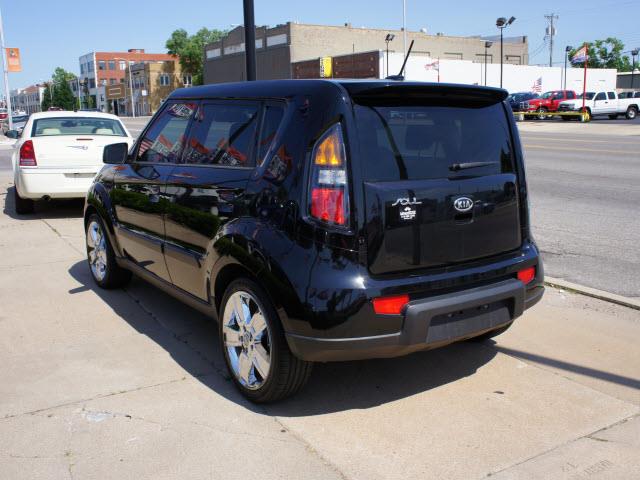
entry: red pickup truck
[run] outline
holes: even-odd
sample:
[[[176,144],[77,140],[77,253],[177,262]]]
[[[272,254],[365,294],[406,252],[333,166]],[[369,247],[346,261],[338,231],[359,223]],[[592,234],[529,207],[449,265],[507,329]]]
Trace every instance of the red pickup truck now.
[[[546,112],[554,112],[558,110],[558,107],[561,102],[567,100],[572,100],[577,98],[575,91],[571,90],[557,90],[546,92],[539,97],[528,101],[527,113],[537,112],[538,118],[542,119],[546,118]]]

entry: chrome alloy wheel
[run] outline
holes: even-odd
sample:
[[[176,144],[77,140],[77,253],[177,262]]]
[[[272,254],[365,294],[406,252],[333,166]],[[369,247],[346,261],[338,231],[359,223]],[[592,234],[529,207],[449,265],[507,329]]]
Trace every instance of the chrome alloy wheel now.
[[[105,278],[107,271],[107,254],[106,239],[101,226],[97,221],[91,221],[87,229],[87,239],[86,237],[88,259],[92,273],[95,279],[100,282]]]
[[[231,369],[237,380],[245,387],[252,390],[256,390],[262,386],[268,377],[271,364],[271,341],[269,329],[260,306],[254,297],[250,293],[243,291],[237,291],[230,296],[224,309],[223,324],[223,340]]]

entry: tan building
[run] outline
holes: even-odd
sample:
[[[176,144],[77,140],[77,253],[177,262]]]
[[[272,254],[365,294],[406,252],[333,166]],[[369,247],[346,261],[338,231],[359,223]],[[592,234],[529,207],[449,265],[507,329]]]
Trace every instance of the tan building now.
[[[397,30],[355,28],[348,24],[341,26],[330,26],[289,23],[271,28],[265,27],[256,27],[257,79],[277,79],[293,77],[292,64],[325,56],[338,56],[355,53],[387,50],[385,38],[389,32],[396,36],[389,44],[389,52],[403,52],[403,31]],[[415,39],[412,54],[444,59],[470,60],[476,62],[484,62],[486,40],[492,40],[492,46],[487,49],[487,63],[500,63],[500,47],[499,40],[476,37],[457,37],[440,34],[435,35],[407,31],[407,46]],[[244,46],[244,29],[240,26],[230,31],[224,38],[205,47],[204,83],[215,83],[245,80]],[[528,64],[528,42],[526,36],[504,38],[504,63]]]
[[[153,115],[172,91],[179,88],[192,86],[192,78],[190,74],[183,73],[178,60],[173,60],[138,63],[127,67],[125,72],[124,83],[120,85],[115,85],[106,89],[107,98],[115,104],[116,114],[131,116],[131,96],[133,91],[133,101],[136,116]]]

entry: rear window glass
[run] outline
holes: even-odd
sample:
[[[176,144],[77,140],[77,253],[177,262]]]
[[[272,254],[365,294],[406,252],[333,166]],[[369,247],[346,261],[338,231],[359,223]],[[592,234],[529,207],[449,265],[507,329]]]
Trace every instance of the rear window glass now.
[[[80,135],[127,136],[119,121],[106,118],[76,117],[56,117],[54,118],[44,118],[35,120],[32,132],[32,137],[43,136]]]
[[[368,181],[387,181],[480,176],[513,172],[512,148],[506,115],[501,103],[478,108],[428,106],[356,106],[357,130],[364,177]]]

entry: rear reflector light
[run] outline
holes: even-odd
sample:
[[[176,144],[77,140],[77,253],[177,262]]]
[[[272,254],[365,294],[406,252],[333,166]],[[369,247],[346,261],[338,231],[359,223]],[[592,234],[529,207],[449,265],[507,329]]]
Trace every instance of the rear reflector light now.
[[[311,215],[320,220],[327,223],[331,223],[341,225],[345,225],[344,196],[344,190],[333,188],[312,188]]]
[[[376,314],[393,314],[397,315],[400,314],[403,308],[409,301],[409,295],[399,295],[397,296],[381,297],[373,299],[374,310]]]
[[[535,271],[535,267],[529,267],[529,268],[522,270],[517,273],[517,276],[518,280],[522,281],[525,285],[531,282],[535,277],[536,272]]]
[[[309,214],[314,218],[329,225],[347,226],[349,217],[349,204],[348,181],[346,167],[346,156],[341,126],[337,123],[328,129],[317,142],[313,150],[309,190],[310,200]]]
[[[20,149],[19,158],[19,166],[37,166],[37,164],[33,142],[30,140],[26,140],[22,145]]]

